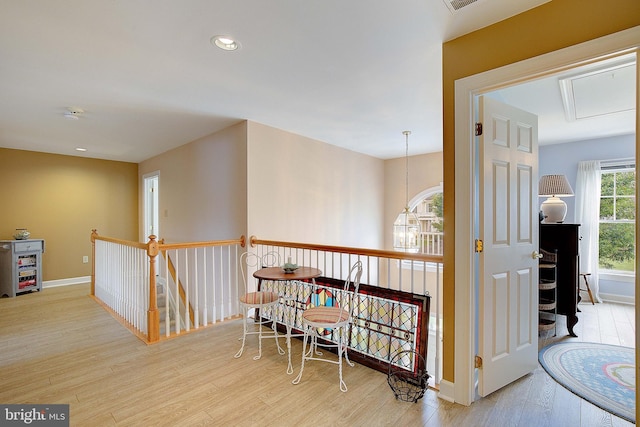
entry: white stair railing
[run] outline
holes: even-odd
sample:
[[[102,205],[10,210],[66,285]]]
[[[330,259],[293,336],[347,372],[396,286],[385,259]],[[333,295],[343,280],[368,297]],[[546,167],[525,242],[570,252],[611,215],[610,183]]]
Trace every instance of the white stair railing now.
[[[158,305],[164,315],[160,315],[161,327],[161,331],[166,337],[170,336],[172,325],[178,330],[187,328],[181,316],[177,315],[182,310],[184,306],[176,296],[172,290],[172,286],[167,283],[167,278],[157,275],[156,278],[158,293]]]
[[[234,317],[239,315],[238,286],[240,279],[239,258],[244,249],[244,237],[237,240],[170,244],[155,241],[154,235],[147,244],[102,237],[94,231],[91,238],[94,245],[92,284],[92,294],[149,343],[160,340],[160,317],[157,305],[157,279],[166,286],[168,297],[165,303],[166,314],[162,330],[165,337],[183,333]],[[359,260],[363,262],[362,282],[371,286],[430,298],[429,329],[427,367],[437,385],[441,379],[442,309],[442,279],[443,263],[442,256],[283,242],[263,241],[252,238],[252,246],[249,250],[259,255],[274,251],[284,260],[320,269],[324,278],[343,279],[354,262]]]
[[[171,328],[172,333],[178,334],[209,325],[238,315],[237,281],[239,277],[238,266],[239,249],[237,244],[213,244],[206,242],[177,245],[159,244],[163,255],[159,259],[158,274],[166,281],[170,293],[176,301],[167,314],[166,322],[165,329],[167,336]]]
[[[239,315],[237,290],[239,257],[245,238],[234,240],[169,244],[156,241],[154,236],[145,244],[99,236],[94,229],[92,234],[93,250],[92,294],[147,342],[157,342],[160,338],[160,321],[164,322],[163,327],[164,335],[179,334]],[[167,297],[165,303],[165,315],[162,321],[157,304],[157,280],[165,287]]]
[[[94,261],[99,256],[99,262],[94,262],[95,278],[94,295],[105,305],[142,334],[147,334],[148,330],[147,318],[148,300],[148,283],[149,265],[146,254],[146,248],[123,245],[116,242],[104,240],[96,240],[94,251]]]

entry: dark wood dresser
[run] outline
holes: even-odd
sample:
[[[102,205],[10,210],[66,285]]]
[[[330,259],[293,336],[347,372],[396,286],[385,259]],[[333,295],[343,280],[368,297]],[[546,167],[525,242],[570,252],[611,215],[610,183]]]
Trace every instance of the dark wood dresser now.
[[[577,336],[572,329],[578,323],[577,312],[577,300],[579,281],[579,224],[548,224],[540,223],[540,248],[550,252],[557,248],[557,314],[566,316],[568,331],[571,336]]]

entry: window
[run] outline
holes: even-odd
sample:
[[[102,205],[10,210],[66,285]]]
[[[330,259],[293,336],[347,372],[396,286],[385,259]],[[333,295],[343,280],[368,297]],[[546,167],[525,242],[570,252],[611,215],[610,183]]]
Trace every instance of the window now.
[[[413,210],[417,215],[421,225],[421,236],[420,240],[421,246],[420,253],[435,255],[443,255],[443,212],[442,208],[443,192],[438,192],[422,200]]]
[[[609,164],[603,163],[601,169],[600,229],[599,234],[599,268],[621,273],[635,273],[635,221],[636,217],[635,206],[635,164]]]
[[[442,187],[438,186],[424,191],[421,193],[409,203],[411,212],[416,214],[420,223],[420,235],[419,239],[420,245],[419,253],[431,255],[443,255],[443,198]]]

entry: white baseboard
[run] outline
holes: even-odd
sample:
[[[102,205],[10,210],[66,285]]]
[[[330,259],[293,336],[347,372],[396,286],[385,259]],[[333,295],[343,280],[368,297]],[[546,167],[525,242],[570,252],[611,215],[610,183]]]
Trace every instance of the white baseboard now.
[[[451,402],[455,402],[454,395],[454,383],[450,382],[446,380],[441,380],[439,384],[439,388],[438,397],[444,400]]]
[[[52,280],[43,282],[43,288],[50,288],[54,287],[72,285],[86,283],[91,282],[91,276],[82,276],[80,277],[71,278]]]
[[[617,303],[635,305],[635,298],[631,296],[626,296],[614,294],[602,293],[598,293],[599,297],[605,302],[613,302]],[[586,302],[590,302],[587,296]],[[584,304],[585,300],[583,297],[582,301]]]

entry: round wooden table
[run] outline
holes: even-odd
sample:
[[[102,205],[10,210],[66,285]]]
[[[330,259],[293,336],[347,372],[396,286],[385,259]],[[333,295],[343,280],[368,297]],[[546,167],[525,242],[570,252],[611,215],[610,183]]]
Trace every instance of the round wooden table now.
[[[322,274],[321,270],[311,267],[300,267],[291,273],[285,273],[282,267],[268,267],[257,270],[253,275],[258,281],[258,290],[261,290],[262,280],[284,282],[290,282],[296,280],[313,280]],[[286,330],[286,337],[288,353],[288,362],[287,373],[292,375],[293,371],[291,360],[291,341],[292,335],[291,331],[292,323],[289,317],[285,315],[284,317]],[[282,298],[287,301],[292,299],[291,293],[291,289],[280,292]]]
[[[268,267],[260,269],[253,273],[253,276],[261,281],[264,280],[271,280],[282,281],[299,280],[312,279],[318,277],[322,274],[321,270],[311,267],[300,267],[291,273],[285,273],[282,267]]]

